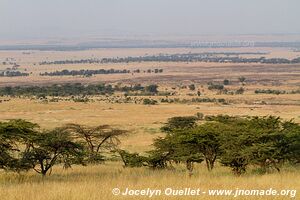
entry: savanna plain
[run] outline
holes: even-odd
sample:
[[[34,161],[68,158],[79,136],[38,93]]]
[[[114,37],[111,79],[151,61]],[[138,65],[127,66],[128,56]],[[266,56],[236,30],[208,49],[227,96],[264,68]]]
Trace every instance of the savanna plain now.
[[[247,58],[258,58],[257,52],[266,52],[265,58],[279,57],[289,59],[300,57],[300,53],[286,48],[251,48],[187,49],[181,48],[169,49],[165,48],[139,49],[99,49],[80,51],[0,51],[0,71],[18,71],[27,75],[0,77],[0,121],[6,122],[12,119],[22,119],[40,125],[39,130],[50,130],[73,123],[91,127],[106,125],[127,131],[118,137],[118,144],[116,148],[124,150],[130,154],[137,153],[146,157],[150,151],[154,149],[153,143],[156,138],[165,137],[167,133],[161,129],[172,117],[198,117],[197,125],[205,124],[205,117],[223,115],[238,117],[255,116],[278,116],[284,121],[292,120],[296,124],[300,124],[300,64],[270,63],[248,63],[189,61],[185,62],[173,60],[169,61],[145,60],[139,61],[95,62],[95,59],[112,58],[139,57],[152,55],[181,54],[205,54],[205,52],[214,52],[218,56],[227,57],[221,53],[228,52],[246,53],[240,56]],[[124,192],[126,188],[137,190],[146,189],[164,189],[169,188],[178,189],[193,188],[205,191],[216,189],[236,190],[237,188],[248,190],[267,190],[271,188],[278,190],[295,190],[300,192],[300,178],[299,163],[294,165],[287,163],[281,166],[280,173],[273,169],[261,174],[253,165],[247,166],[247,171],[240,175],[233,174],[230,167],[224,165],[217,160],[213,170],[208,171],[205,162],[194,163],[192,173],[183,162],[173,162],[170,167],[155,169],[147,166],[137,167],[125,166],[119,154],[114,151],[105,151],[106,160],[100,164],[74,165],[67,169],[59,163],[51,167],[51,173],[42,176],[33,170],[17,172],[0,170],[0,200],[27,200],[31,199],[60,200],[149,199],[149,196],[132,196],[112,195],[112,189],[117,188]],[[85,93],[59,95],[35,93],[33,87],[39,87],[43,90],[53,85],[77,84],[85,85],[105,84],[114,90],[103,94]],[[299,198],[300,193],[293,197],[289,195],[267,196],[211,196],[204,194],[198,196],[155,196],[150,199],[281,199]],[[110,73],[71,75],[54,75],[48,76],[42,74],[65,70],[130,70],[125,73]],[[21,93],[8,93],[26,87],[31,89]],[[55,62],[53,61],[82,60],[79,62]],[[140,89],[127,90],[123,87],[135,87]]]

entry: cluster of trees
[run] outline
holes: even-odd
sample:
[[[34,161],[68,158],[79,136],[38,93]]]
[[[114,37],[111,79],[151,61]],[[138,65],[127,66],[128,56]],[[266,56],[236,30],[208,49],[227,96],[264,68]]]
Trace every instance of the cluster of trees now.
[[[22,72],[18,71],[2,71],[4,72],[0,72],[0,77],[14,77],[25,76],[29,76],[29,73]]]
[[[125,97],[132,96],[166,96],[173,95],[172,93],[168,92],[160,91],[158,90],[159,86],[155,84],[151,84],[144,87],[139,84],[137,84],[133,87],[137,89],[135,90],[126,91],[125,96]]]
[[[263,89],[257,89],[256,91],[255,89],[255,94],[278,94],[276,95],[282,94],[286,94],[286,91],[277,90],[265,89],[267,90]]]
[[[39,97],[54,96],[63,96],[61,97],[70,96],[75,96],[80,95],[84,96],[89,95],[101,95],[112,94],[115,92],[125,92],[125,93],[137,91],[138,92],[144,92],[148,94],[154,94],[158,93],[158,86],[154,84],[149,85],[145,86],[138,84],[131,86],[125,86],[105,84],[86,85],[79,83],[75,83],[73,84],[64,84],[60,85],[56,84],[48,86],[31,86],[23,87],[19,86],[11,87],[10,86],[4,87],[0,87],[0,95],[2,96],[6,95],[13,96],[35,96]]]
[[[272,64],[293,64],[300,63],[300,57],[296,58],[291,60],[283,58],[275,58],[265,59],[265,58],[260,61],[261,63]]]
[[[114,90],[112,85],[101,84],[93,85],[84,85],[80,83],[76,83],[72,84],[64,84],[60,85],[56,84],[48,86],[29,86],[25,87],[19,86],[11,87],[9,86],[0,88],[0,95],[21,96],[36,96],[40,97],[51,96],[62,96],[83,95],[100,95],[111,94],[115,91]]]
[[[147,98],[143,99],[143,104],[146,105],[156,105],[158,102],[157,101],[153,99],[152,99]]]
[[[235,95],[243,94],[245,91],[246,90],[242,87],[241,87],[236,90],[228,90],[228,89],[223,86],[225,85],[215,84],[211,84],[213,85],[209,85],[208,88],[210,90],[218,90],[219,93],[227,94],[232,95],[237,94]]]
[[[246,172],[248,166],[258,167],[263,173],[274,169],[280,171],[280,167],[285,163],[295,164],[300,162],[300,125],[290,121],[284,121],[277,117],[272,116],[262,117],[249,117],[245,118],[225,116],[209,116],[205,117],[205,121],[197,124],[197,120],[202,119],[203,115],[199,117],[177,117],[171,118],[168,122],[161,130],[166,133],[165,137],[161,137],[156,139],[153,144],[155,149],[148,152],[148,156],[142,156],[136,153],[132,154],[123,150],[120,153],[125,166],[136,167],[147,166],[153,168],[164,168],[171,167],[176,163],[185,163],[188,170],[192,173],[194,163],[200,163],[204,161],[209,171],[213,170],[217,161],[223,165],[231,168],[234,174],[240,175]]]
[[[208,89],[211,90],[223,90],[226,88],[223,86],[230,85],[231,83],[231,81],[227,79],[224,79],[223,82],[223,84],[219,83],[208,82]],[[247,77],[242,76],[240,77],[238,77],[238,81],[243,85],[245,84],[246,78]]]
[[[143,73],[141,72],[146,73],[163,73],[163,69],[158,69],[150,70],[152,69],[144,70],[137,69],[132,71],[134,72],[132,73]]]
[[[97,59],[90,58],[92,59],[88,59],[74,60],[66,60],[50,61],[43,61],[38,64],[41,65],[56,65],[73,64],[92,64],[97,63],[95,64],[101,63],[101,60]]]
[[[256,91],[255,89],[255,94],[277,94],[275,95],[284,94],[299,94],[300,92],[300,90],[294,90],[287,92],[289,91],[280,90],[264,89],[257,89]]]
[[[243,94],[245,91],[246,90],[242,87],[234,91],[230,91],[226,88],[224,87],[231,84],[230,80],[226,79],[224,79],[223,82],[223,84],[219,83],[208,82],[208,89],[211,90],[218,90],[219,93],[234,95],[235,94]],[[238,81],[244,86],[245,84],[246,78],[242,76],[240,77],[238,77]]]
[[[16,60],[13,58],[6,58],[5,61],[4,61],[0,64],[5,65],[12,65],[14,69],[15,68],[16,68],[20,66],[20,65],[15,62]]]
[[[76,124],[70,124],[50,130],[42,130],[37,124],[22,120],[12,120],[0,122],[0,169],[17,172],[33,170],[44,176],[51,173],[53,166],[60,164],[65,168],[69,168],[74,164],[86,165],[92,163],[102,163],[106,160],[109,153],[118,153],[123,162],[125,167],[141,167],[145,166],[155,169],[173,168],[175,164],[185,163],[187,169],[192,175],[195,163],[205,162],[208,170],[213,170],[217,162],[232,169],[234,174],[239,175],[244,174],[249,166],[256,167],[263,172],[274,170],[280,171],[281,166],[286,163],[293,165],[300,163],[300,125],[290,121],[284,121],[278,117],[271,116],[261,117],[234,117],[222,115],[216,116],[205,116],[198,112],[196,117],[171,117],[161,130],[165,133],[165,137],[156,138],[153,143],[154,149],[148,152],[146,156],[119,149],[120,137],[127,133],[127,131],[113,128],[108,125],[103,125],[92,127]]]
[[[46,131],[40,129],[38,125],[24,120],[11,120],[6,122],[0,122],[0,169],[18,172],[27,171],[31,169],[44,176],[51,173],[54,165],[58,164],[62,164],[64,168],[70,168],[72,164],[80,164],[85,165],[91,163],[96,163],[103,162],[105,158],[103,154],[115,150],[119,142],[119,137],[127,132],[120,129],[115,129],[107,125],[103,125],[95,127],[89,127],[76,124],[69,124],[65,126]]]
[[[187,99],[171,98],[162,98],[161,101],[161,103],[221,103],[225,104],[227,103],[225,99],[223,98],[197,98]]]
[[[224,89],[224,85],[218,84],[209,84],[208,89],[211,90],[223,90]]]
[[[135,57],[114,58],[92,59],[73,60],[55,61],[44,61],[39,63],[40,65],[63,64],[81,64],[104,63],[119,63],[142,62],[217,62],[224,63],[228,62],[235,63],[255,63],[278,64],[291,64],[300,63],[300,58],[296,58],[291,60],[282,58],[271,58],[269,59],[264,57],[256,58],[244,58],[239,55],[264,55],[264,53],[234,53],[225,53],[223,52],[219,53],[213,52],[211,53],[198,53],[176,54],[170,54],[172,55],[167,54],[151,55]]]
[[[123,74],[130,73],[130,70],[125,70],[127,69],[121,70],[111,69],[107,70],[103,69],[95,70],[68,70],[67,69],[60,71],[50,72],[40,73],[41,76],[80,76],[84,76],[88,77],[97,74]]]
[[[40,73],[41,76],[84,76],[89,77],[93,75],[100,74],[121,74],[136,73],[140,73],[143,71],[139,69],[131,71],[126,69],[122,70],[112,69],[104,70],[106,69],[90,70],[83,70],[85,69],[79,70],[68,70],[67,69],[60,71],[50,72]],[[149,69],[142,72],[147,73],[162,73],[163,71],[163,69],[155,69],[153,70]]]

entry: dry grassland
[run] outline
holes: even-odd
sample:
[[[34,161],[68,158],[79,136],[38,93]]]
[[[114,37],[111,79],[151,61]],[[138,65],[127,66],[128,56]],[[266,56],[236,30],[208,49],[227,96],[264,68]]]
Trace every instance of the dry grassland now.
[[[264,175],[248,174],[241,177],[234,177],[228,169],[219,166],[212,172],[208,172],[204,165],[197,165],[194,176],[189,177],[182,167],[178,167],[176,171],[172,170],[157,170],[155,171],[143,168],[136,169],[122,168],[121,163],[108,163],[105,165],[82,167],[78,166],[66,171],[59,167],[54,168],[52,175],[44,178],[32,173],[22,175],[10,174],[0,174],[0,181],[1,185],[0,190],[1,200],[27,200],[32,199],[55,200],[107,200],[130,199],[157,199],[161,200],[172,199],[223,199],[254,200],[258,199],[275,200],[280,200],[291,199],[290,196],[242,196],[234,198],[233,196],[218,196],[220,197],[205,195],[193,197],[194,196],[174,196],[172,197],[163,195],[150,198],[146,196],[137,196],[133,197],[127,196],[115,196],[111,193],[113,188],[118,188],[123,192],[126,188],[135,189],[147,189],[147,188],[163,190],[167,188],[181,189],[188,188],[198,188],[204,191],[216,189],[222,189],[233,190],[237,189],[258,190],[266,190],[271,188],[278,190],[288,189],[293,190],[300,190],[300,173],[294,169],[290,169],[281,174],[268,174]]]
[[[282,95],[262,94],[254,94],[254,90],[258,89],[295,90],[299,89],[300,81],[300,65],[259,65],[212,63],[146,63],[83,65],[43,66],[33,64],[45,60],[81,59],[95,57],[115,57],[134,56],[163,53],[181,53],[210,50],[180,49],[104,49],[75,52],[34,52],[29,55],[19,52],[0,52],[0,59],[13,58],[21,65],[21,69],[26,69],[34,74],[28,77],[6,78],[0,78],[0,86],[15,85],[35,85],[70,82],[96,83],[103,82],[132,84],[137,83],[159,83],[161,89],[170,91],[172,86],[186,85],[195,82],[202,94],[201,98],[224,98],[229,104],[206,103],[170,104],[163,103],[149,106],[130,103],[125,104],[109,103],[102,101],[79,103],[68,101],[50,102],[46,103],[40,100],[33,99],[0,97],[0,99],[10,99],[10,101],[0,103],[0,120],[19,118],[25,119],[40,124],[42,129],[49,129],[69,123],[76,123],[88,125],[108,124],[131,131],[121,139],[121,147],[132,152],[144,152],[151,149],[152,139],[162,135],[159,128],[171,117],[195,115],[198,111],[206,115],[215,115],[219,114],[260,116],[275,115],[287,120],[292,119],[296,122],[300,122],[300,94],[286,94]],[[0,200],[7,200],[99,200],[122,199],[149,199],[149,197],[131,197],[113,196],[111,190],[116,187],[123,189],[127,187],[135,189],[163,189],[170,187],[182,189],[188,187],[204,189],[263,189],[297,189],[300,193],[300,176],[299,169],[287,168],[280,174],[276,173],[263,175],[258,175],[250,172],[242,177],[234,177],[228,168],[217,166],[213,172],[209,173],[203,164],[196,166],[195,173],[193,177],[188,176],[183,166],[179,166],[174,170],[162,170],[154,171],[146,168],[138,169],[124,169],[119,162],[110,162],[105,165],[83,167],[77,166],[70,170],[65,171],[60,166],[55,168],[51,176],[43,178],[33,172],[19,175],[11,173],[0,172]],[[136,69],[163,68],[165,72],[159,75],[147,74],[133,75],[129,74],[121,75],[98,75],[90,78],[74,77],[41,77],[37,75],[41,72],[68,69],[83,69],[89,69]],[[215,91],[207,91],[207,81],[221,82],[226,78],[233,81],[233,85],[228,86],[228,90],[236,90],[242,86],[236,79],[241,76],[246,76],[245,95],[217,95]],[[218,49],[218,51],[270,51],[270,57],[280,57],[293,58],[299,56],[298,53],[285,49],[245,49]],[[230,199],[234,197],[217,197],[203,196],[195,198],[191,197],[172,197],[160,196],[151,199]],[[191,91],[184,89],[176,89],[177,94],[172,98],[191,99],[197,96],[190,96]],[[277,197],[238,197],[238,199],[289,199],[289,197],[275,196]],[[6,67],[0,64],[0,70]],[[150,97],[157,99],[165,97]]]

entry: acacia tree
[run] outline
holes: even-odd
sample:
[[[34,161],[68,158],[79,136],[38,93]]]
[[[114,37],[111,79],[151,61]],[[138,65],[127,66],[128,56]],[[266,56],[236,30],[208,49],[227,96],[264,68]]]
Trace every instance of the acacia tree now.
[[[6,122],[0,122],[0,168],[8,170],[12,170],[18,172],[30,169],[30,165],[23,161],[23,154],[29,150],[32,145],[32,141],[35,137],[37,132],[38,125],[24,120],[18,119],[13,119],[15,120],[10,120]]]
[[[16,151],[10,143],[10,140],[6,138],[1,134],[1,130],[0,133],[0,169],[6,169],[10,168],[11,164],[15,162],[15,160],[12,155],[13,152]]]
[[[193,163],[205,160],[208,170],[212,170],[216,161],[219,160],[223,165],[231,168],[234,174],[239,175],[245,173],[249,165],[258,167],[264,172],[274,168],[280,172],[280,165],[287,161],[294,163],[299,163],[300,153],[300,125],[292,122],[284,122],[278,117],[271,116],[261,117],[235,117],[224,115],[206,116],[207,122],[198,126],[195,119],[191,117],[176,117],[169,119],[162,129],[166,134],[166,136],[155,139],[153,144],[154,150],[148,152],[149,157],[143,157],[136,153],[132,154],[126,152],[121,156],[124,162],[125,166],[133,166],[135,167],[148,166],[152,168],[165,168],[170,166],[174,163],[185,162],[187,168],[191,175],[193,171]]]
[[[193,165],[194,162],[202,162],[204,157],[208,170],[211,171],[214,167],[217,158],[221,155],[220,142],[219,135],[226,131],[228,127],[224,124],[219,122],[208,122],[202,125],[196,126],[195,119],[190,117],[183,118],[172,118],[163,129],[167,131],[168,135],[164,138],[159,138],[154,141],[155,148],[154,152],[158,152],[166,158],[170,160],[177,161],[185,161],[187,165],[187,169],[192,173]]]
[[[23,156],[23,162],[29,163],[34,170],[38,173],[42,174],[44,176],[49,172],[50,175],[54,165],[61,163],[65,164],[65,166],[70,167],[74,163],[82,163],[83,157],[83,148],[79,143],[73,142],[68,131],[61,128],[57,128],[50,131],[43,132],[37,135],[33,141],[33,144],[28,151],[25,152]]]
[[[173,117],[169,119],[168,120],[166,124],[161,128],[162,131],[168,134],[170,134],[174,133],[179,130],[190,129],[195,127],[196,126],[196,122],[198,119],[197,117],[191,116],[188,116],[184,117]]]
[[[124,135],[127,131],[124,130],[111,128],[109,125],[102,125],[94,127],[92,127],[76,124],[69,124],[64,127],[64,129],[70,131],[74,138],[84,143],[84,146],[85,144],[88,155],[88,162],[98,162],[103,161],[103,157],[101,154],[101,150],[114,150],[116,146],[120,143],[119,136]]]
[[[172,167],[172,162],[178,163],[181,162],[185,162],[188,170],[192,172],[194,162],[201,162],[204,160],[195,155],[188,148],[184,148],[185,144],[178,143],[177,136],[181,134],[180,130],[184,130],[195,126],[196,122],[196,117],[175,117],[170,119],[163,128],[162,126],[162,131],[166,133],[166,137],[160,137],[155,139],[153,145],[155,149],[147,152],[149,156],[141,156],[137,153],[130,153],[126,151],[122,150],[117,150],[123,162],[125,167],[136,167],[147,166],[151,168],[159,169],[170,167]]]
[[[176,117],[170,118],[166,124],[160,129],[167,134],[164,138],[159,138],[155,139],[153,144],[155,149],[149,152],[150,155],[148,161],[149,164],[154,167],[164,168],[167,167],[167,162],[171,163],[173,162],[177,163],[182,162],[186,162],[186,167],[191,175],[193,170],[193,165],[195,162],[200,164],[203,160],[199,153],[189,146],[191,144],[182,143],[182,138],[186,133],[189,130],[196,126],[197,117],[190,116],[186,117]]]
[[[253,151],[254,158],[252,159],[254,164],[258,164],[262,168],[264,172],[271,168],[275,168],[280,173],[280,166],[289,160],[292,164],[299,162],[300,154],[300,125],[290,121],[284,121],[278,117],[269,116],[267,117],[256,117],[252,118],[250,122],[254,130],[255,139],[256,139],[253,146],[256,151]]]
[[[188,148],[196,154],[201,155],[205,160],[207,168],[210,172],[214,167],[214,165],[217,158],[221,155],[221,151],[220,146],[221,146],[219,136],[224,133],[227,129],[227,126],[221,123],[215,122],[209,122],[196,127],[193,129],[186,131],[186,133],[181,135],[183,136],[179,139],[181,143],[185,144],[186,148]]]
[[[266,117],[253,117],[245,119],[237,119],[228,123],[230,126],[230,131],[222,135],[221,140],[221,146],[222,152],[221,159],[221,163],[232,168],[234,173],[239,175],[246,171],[246,167],[249,165],[255,165],[260,167],[263,173],[270,169],[273,168],[280,172],[280,165],[286,161],[295,159],[298,154],[296,149],[300,149],[299,142],[297,144],[297,138],[299,139],[300,132],[299,131],[299,125],[289,122],[284,122],[278,117],[268,116]]]
[[[283,131],[287,138],[288,144],[286,144],[287,158],[292,164],[299,164],[300,162],[300,125],[290,121],[284,123],[283,126],[284,131]]]
[[[239,175],[240,175],[245,172],[246,172],[246,169],[250,162],[251,152],[246,149],[248,141],[246,140],[245,135],[243,132],[245,130],[241,129],[239,130],[234,127],[231,127],[231,131],[227,132],[227,134],[223,134],[220,136],[221,148],[222,153],[220,158],[220,162],[225,166],[227,166],[231,168],[234,174]]]

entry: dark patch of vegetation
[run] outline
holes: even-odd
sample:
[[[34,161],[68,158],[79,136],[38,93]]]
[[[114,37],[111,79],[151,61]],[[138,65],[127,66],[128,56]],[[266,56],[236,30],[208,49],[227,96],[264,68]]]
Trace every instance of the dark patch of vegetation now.
[[[229,63],[227,62],[234,63],[254,63],[277,64],[291,64],[300,63],[300,58],[296,58],[291,60],[283,58],[271,58],[269,59],[264,57],[256,58],[244,58],[239,55],[245,55],[249,54],[254,55],[263,55],[266,53],[222,53],[218,53],[212,52],[214,53],[199,53],[177,54],[172,54],[170,55],[166,54],[154,55],[135,57],[113,58],[94,59],[94,58],[89,59],[73,60],[49,61],[45,61],[38,63],[41,65],[49,65],[56,64],[54,65],[71,64],[81,64],[104,63],[119,63],[142,62],[210,62]]]
[[[281,90],[265,89],[257,89],[256,91],[255,89],[255,94],[277,94],[275,95],[284,94],[299,94],[300,92],[300,90],[296,90],[288,91]]]
[[[240,175],[244,173],[250,165],[258,168],[263,172],[274,170],[279,171],[281,167],[285,162],[293,165],[300,162],[300,145],[299,141],[300,133],[300,125],[290,121],[284,121],[277,117],[272,116],[262,117],[247,117],[245,118],[220,115],[218,116],[205,116],[206,123],[198,125],[196,122],[197,118],[193,117],[177,117],[169,119],[166,125],[161,130],[166,133],[166,136],[155,139],[153,144],[155,149],[149,152],[149,157],[138,158],[138,153],[134,156],[136,163],[139,160],[148,164],[140,164],[140,166],[148,166],[156,168],[162,168],[171,167],[170,163],[174,163],[185,162],[188,171],[192,174],[193,167],[193,163],[205,161],[209,171],[214,170],[215,162],[219,161],[225,166],[230,167],[235,175]],[[152,160],[153,165],[149,165],[149,159]]]
[[[245,90],[243,87],[241,87],[237,90],[236,90],[235,94],[243,94]]]
[[[196,88],[197,87],[193,84],[192,84],[188,86],[191,91],[194,91]]]
[[[75,96],[79,95],[83,96],[92,95],[106,95],[106,94],[110,95],[116,92],[146,92],[152,95],[156,95],[158,91],[158,86],[156,85],[140,86],[142,85],[126,86],[118,86],[120,85],[113,86],[109,84],[104,84],[86,85],[79,83],[72,84],[64,84],[60,85],[56,84],[48,86],[28,86],[20,87],[22,86],[8,87],[10,86],[0,88],[0,95],[2,96],[6,95],[13,96],[36,96],[40,97],[53,96],[57,97],[59,96],[63,97],[70,96]]]
[[[209,83],[208,89],[211,90],[223,90],[224,89],[224,85],[219,84]]]
[[[153,85],[149,85],[145,87],[145,92],[153,93],[154,94],[158,93],[158,85],[152,84]]]
[[[130,70],[125,69],[121,70],[113,69],[104,70],[106,69],[90,70],[83,70],[85,69],[79,70],[68,70],[67,69],[60,71],[50,72],[40,73],[41,76],[82,76],[89,77],[98,74],[119,74],[138,73],[142,73],[142,71],[138,69],[131,72]],[[163,71],[163,69],[158,69],[150,70],[151,69],[143,71],[145,73],[162,73]]]
[[[161,98],[161,103],[186,103],[184,104],[189,103],[220,103],[227,104],[226,100],[223,98],[197,98],[187,99],[171,98],[163,98],[162,100]]]
[[[14,77],[25,76],[29,76],[29,73],[22,72],[18,71],[2,71],[4,72],[0,72],[0,77]]]
[[[143,104],[146,105],[156,105],[158,102],[157,101],[152,99],[146,98],[147,99],[143,99]]]
[[[99,70],[64,70],[61,71],[49,72],[42,73],[39,75],[44,76],[80,76],[84,76],[88,77],[97,74],[123,74],[130,73],[130,71],[128,70],[119,70],[111,69],[107,70],[103,69],[99,69]]]
[[[286,94],[286,91],[278,90],[264,89],[257,89],[256,91],[255,89],[255,94],[276,94],[277,95],[282,94]]]
[[[223,82],[224,85],[229,85],[230,83],[231,82],[227,79],[226,78]]]

